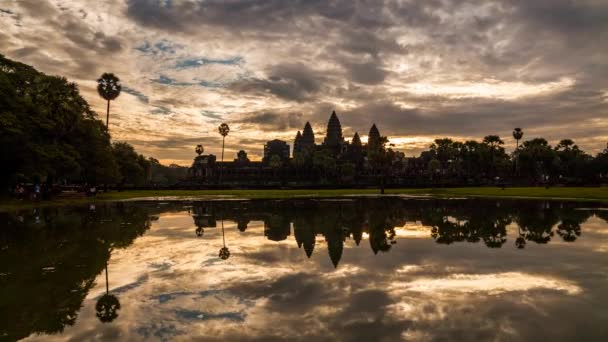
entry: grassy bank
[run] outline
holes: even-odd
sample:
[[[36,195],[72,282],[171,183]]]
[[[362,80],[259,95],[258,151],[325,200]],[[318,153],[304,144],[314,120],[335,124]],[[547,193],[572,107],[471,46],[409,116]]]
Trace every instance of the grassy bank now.
[[[80,196],[61,196],[55,200],[35,202],[28,201],[0,200],[0,210],[5,211],[32,207],[56,205],[73,205],[109,201],[145,198],[165,199],[170,198],[198,199],[229,198],[258,199],[276,199],[306,197],[316,198],[365,195],[379,195],[379,189],[333,189],[329,190],[141,190],[103,193],[93,199]],[[608,187],[559,187],[547,189],[543,187],[527,187],[502,189],[495,187],[474,187],[470,188],[407,189],[386,189],[386,195],[427,195],[441,197],[471,197],[561,199],[608,201]]]

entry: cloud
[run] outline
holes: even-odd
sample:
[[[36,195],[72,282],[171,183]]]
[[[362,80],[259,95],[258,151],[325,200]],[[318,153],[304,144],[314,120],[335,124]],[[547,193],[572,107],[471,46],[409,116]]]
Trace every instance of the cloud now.
[[[608,40],[597,38],[608,35],[608,5],[605,1],[535,0],[452,1],[282,0],[179,0],[77,1],[66,3],[24,0],[0,6],[0,47],[6,56],[30,64],[44,72],[66,76],[77,84],[94,109],[102,113],[106,108],[95,92],[94,81],[105,70],[118,74],[130,95],[113,102],[113,138],[130,141],[153,156],[170,156],[160,146],[153,148],[141,144],[144,131],[148,139],[158,141],[195,138],[200,135],[215,134],[218,119],[235,125],[235,142],[249,142],[232,149],[246,149],[251,156],[261,156],[263,147],[252,142],[258,136],[291,140],[304,121],[311,121],[315,131],[323,132],[330,113],[336,108],[347,137],[358,131],[365,134],[374,121],[383,133],[404,144],[398,147],[412,154],[420,152],[420,146],[437,137],[450,136],[456,139],[480,138],[490,133],[508,137],[514,126],[524,127],[527,137],[542,135],[554,142],[562,138],[573,138],[581,148],[595,153],[604,148],[607,139],[608,81]]]

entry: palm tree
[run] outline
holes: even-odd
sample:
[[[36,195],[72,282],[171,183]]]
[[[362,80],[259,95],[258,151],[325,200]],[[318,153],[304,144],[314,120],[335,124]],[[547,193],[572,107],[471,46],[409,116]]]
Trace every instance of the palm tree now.
[[[519,142],[523,137],[524,133],[522,129],[520,128],[515,128],[512,133],[514,138],[516,141],[516,148],[517,150],[519,146]]]
[[[485,137],[484,136],[483,143],[489,146],[491,159],[491,165],[490,170],[489,170],[492,176],[495,176],[496,172],[495,152],[499,146],[504,144],[504,141],[500,139],[501,138],[497,135],[489,135]]]
[[[116,99],[120,94],[121,90],[121,86],[119,78],[112,73],[105,73],[97,80],[98,84],[97,88],[99,95],[107,101],[107,111],[106,126],[106,130],[108,130],[109,124],[109,119],[110,101]]]
[[[514,129],[512,133],[514,138],[516,141],[516,150],[514,151],[517,151],[519,147],[519,142],[523,137],[524,133],[522,129],[518,127]],[[515,155],[514,164],[514,172],[517,172],[517,164],[519,156],[519,154],[517,154]]]
[[[203,145],[199,144],[195,146],[195,152],[200,156],[204,151],[204,149]]]
[[[222,153],[221,157],[222,165],[223,163],[224,154],[225,138],[228,134],[230,130],[229,126],[225,123],[222,123],[218,128],[218,130],[220,134],[223,138],[222,143]],[[220,172],[219,179],[218,183],[221,183],[223,165],[220,169]]]

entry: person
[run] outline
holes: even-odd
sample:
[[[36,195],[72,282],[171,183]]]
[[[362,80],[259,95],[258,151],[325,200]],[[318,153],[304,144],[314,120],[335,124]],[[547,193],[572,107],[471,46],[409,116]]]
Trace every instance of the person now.
[[[34,186],[34,198],[35,200],[39,200],[40,198],[40,185],[36,183]]]
[[[19,200],[23,200],[24,199],[25,191],[25,187],[21,184],[19,184],[18,187],[18,198]]]
[[[92,185],[89,190],[90,196],[96,196],[97,190],[95,186],[93,185]]]
[[[17,184],[15,188],[15,195],[18,200],[22,200],[23,198],[24,190],[21,184]]]

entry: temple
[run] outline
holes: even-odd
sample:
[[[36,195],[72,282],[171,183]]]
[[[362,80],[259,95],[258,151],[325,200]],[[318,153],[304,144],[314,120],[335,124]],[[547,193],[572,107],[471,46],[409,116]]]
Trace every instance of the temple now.
[[[344,184],[375,184],[378,171],[370,161],[371,151],[383,147],[387,140],[381,136],[376,124],[372,125],[369,131],[367,144],[363,143],[358,133],[354,133],[352,139],[345,140],[341,123],[336,112],[332,111],[327,123],[325,136],[320,144],[316,143],[315,134],[310,122],[306,122],[302,130],[296,132],[292,151],[288,142],[277,139],[268,141],[264,146],[264,153],[262,161],[249,161],[246,152],[241,150],[234,161],[218,162],[214,155],[198,155],[189,170],[191,184],[212,185],[218,181],[220,173],[223,185],[278,185],[314,185],[334,183]],[[399,170],[400,166],[407,164],[403,153],[391,150],[392,165],[391,175],[403,176],[403,170]],[[417,164],[414,159],[410,165],[416,168]]]

